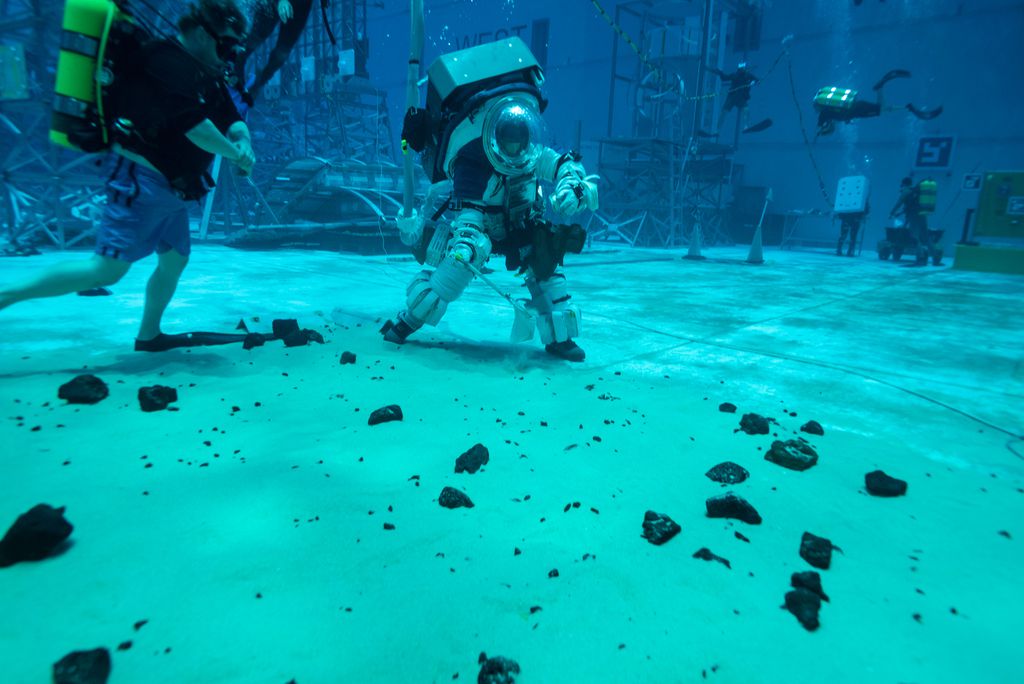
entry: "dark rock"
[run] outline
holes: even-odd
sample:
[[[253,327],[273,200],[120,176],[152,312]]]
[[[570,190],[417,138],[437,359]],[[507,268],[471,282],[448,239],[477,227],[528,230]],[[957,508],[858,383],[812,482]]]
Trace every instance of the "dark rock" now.
[[[53,684],[105,684],[111,672],[111,661],[109,651],[105,648],[98,648],[90,651],[75,651],[63,657],[53,665]]]
[[[46,558],[72,534],[73,527],[63,516],[65,507],[54,508],[46,504],[38,504],[19,517],[0,541],[0,567],[8,567],[20,561],[37,561]]]
[[[826,570],[830,567],[832,551],[833,549],[841,551],[840,548],[832,544],[830,540],[805,532],[802,537],[799,555],[806,560],[811,566],[821,569]]]
[[[645,513],[645,517],[642,525],[643,529],[642,536],[655,545],[661,545],[665,543],[681,531],[681,527],[667,516],[650,510]]]
[[[884,497],[892,497],[901,496],[905,494],[907,490],[907,482],[890,476],[879,470],[865,474],[865,481],[866,487],[869,493],[875,496]]]
[[[707,516],[713,518],[726,518],[737,519],[752,525],[761,524],[762,519],[754,507],[744,499],[730,492],[723,495],[710,498],[706,500]]]
[[[815,631],[820,625],[818,615],[821,605],[821,599],[817,594],[805,589],[795,589],[785,594],[785,609],[792,613],[808,631]]]
[[[247,333],[243,341],[243,349],[248,350],[258,347],[264,346],[268,338],[263,334],[255,332],[247,332]]]
[[[372,426],[377,424],[395,421],[399,421],[403,420],[403,414],[399,405],[388,405],[372,412],[368,420],[368,425]]]
[[[245,319],[240,319],[235,329],[240,331],[249,332],[248,327],[244,320]]]
[[[99,378],[93,375],[86,374],[77,376],[67,383],[60,386],[57,396],[71,404],[95,404],[109,396],[109,390],[106,384]]]
[[[138,392],[138,398],[142,411],[147,412],[152,412],[166,409],[169,404],[177,401],[178,397],[176,389],[167,386],[155,385],[140,388]]]
[[[705,474],[708,478],[716,482],[728,484],[735,484],[743,482],[750,476],[747,470],[735,463],[726,461],[715,466]]]
[[[817,421],[811,420],[802,425],[800,429],[803,432],[815,435],[822,436],[824,435],[823,427]]]
[[[758,414],[750,413],[742,416],[740,424],[740,429],[746,433],[751,435],[766,434],[770,432],[768,419]]]
[[[704,547],[693,554],[693,558],[701,559],[707,561],[716,561],[725,565],[726,567],[731,569],[731,564],[728,560],[713,553],[708,548]]]
[[[736,405],[728,402],[719,404],[719,411],[727,413],[736,413],[737,409]]]
[[[354,353],[347,351],[342,353],[340,360],[340,364],[343,365],[355,364],[357,359],[356,355]]]
[[[772,443],[771,449],[765,454],[765,459],[786,468],[798,471],[804,471],[815,465],[818,459],[816,451],[807,443],[799,440],[790,440],[784,441],[777,440]]]
[[[735,538],[746,543],[750,543],[750,539],[738,531],[734,531],[734,534]]]
[[[439,504],[443,507],[453,509],[461,507],[471,508],[475,506],[466,494],[456,489],[446,486],[439,495]]]
[[[108,296],[112,295],[112,291],[104,287],[98,287],[76,292],[78,296],[89,297],[104,296]]]
[[[515,675],[520,674],[520,666],[513,660],[500,656],[488,658],[485,653],[481,653],[478,660],[481,667],[477,680],[477,684],[515,684]]]
[[[792,573],[791,580],[791,584],[794,588],[807,590],[817,595],[823,600],[829,602],[828,596],[824,593],[819,573],[812,571]]]
[[[296,329],[289,332],[285,336],[281,337],[286,347],[293,347],[306,346],[313,342],[320,344],[324,344],[325,340],[319,332],[309,329]]]
[[[489,452],[486,447],[478,443],[457,458],[455,466],[455,473],[467,472],[473,474],[477,472],[481,466],[489,463]]]
[[[272,321],[272,328],[273,336],[277,339],[283,339],[296,332],[300,332],[300,330],[296,319],[276,319]]]

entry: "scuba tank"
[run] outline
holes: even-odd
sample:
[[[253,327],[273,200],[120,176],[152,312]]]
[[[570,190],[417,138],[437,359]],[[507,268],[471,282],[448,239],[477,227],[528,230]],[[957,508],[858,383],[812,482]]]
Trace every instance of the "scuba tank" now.
[[[921,214],[931,214],[935,212],[937,201],[937,183],[932,179],[924,179],[918,185],[918,196],[919,210]]]
[[[833,109],[846,110],[851,108],[857,96],[857,91],[835,87],[823,87],[818,91],[813,100],[815,108],[819,110],[824,109]]]
[[[115,0],[67,0],[63,16],[61,42],[57,64],[52,116],[49,137],[53,143],[78,151],[95,152],[108,148],[113,144],[119,125],[131,122],[119,122],[112,108],[111,90],[122,77],[121,71],[127,71],[130,59],[117,60],[123,50],[140,47],[149,36]],[[120,69],[114,65],[117,61],[122,62]]]

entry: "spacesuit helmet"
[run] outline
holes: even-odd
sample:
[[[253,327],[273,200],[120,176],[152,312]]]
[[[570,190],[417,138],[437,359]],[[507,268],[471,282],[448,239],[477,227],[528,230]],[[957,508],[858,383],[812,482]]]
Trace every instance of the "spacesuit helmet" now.
[[[536,101],[528,96],[515,94],[499,99],[491,104],[485,116],[482,132],[484,150],[488,160],[498,173],[508,176],[525,175],[533,171],[543,149],[545,128]]]

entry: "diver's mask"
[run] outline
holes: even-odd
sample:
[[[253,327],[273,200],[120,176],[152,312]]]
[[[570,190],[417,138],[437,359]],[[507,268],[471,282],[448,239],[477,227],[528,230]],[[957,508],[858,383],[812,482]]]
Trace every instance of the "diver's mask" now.
[[[485,153],[489,162],[498,173],[507,176],[527,175],[533,171],[542,153],[545,128],[536,101],[528,96],[516,94],[499,99],[491,104],[485,116],[482,131],[482,139]]]
[[[201,20],[200,25],[204,30],[215,42],[215,48],[218,59],[225,63],[231,63],[245,51],[242,45],[242,38],[219,34],[206,20]]]

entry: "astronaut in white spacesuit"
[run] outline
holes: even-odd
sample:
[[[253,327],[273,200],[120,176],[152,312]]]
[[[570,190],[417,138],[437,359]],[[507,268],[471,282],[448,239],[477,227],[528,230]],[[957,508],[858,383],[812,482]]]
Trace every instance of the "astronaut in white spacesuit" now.
[[[547,352],[570,361],[584,361],[585,353],[574,341],[580,330],[580,310],[571,304],[564,275],[559,268],[567,252],[580,253],[587,238],[580,225],[555,225],[543,218],[545,200],[539,189],[539,181],[548,181],[554,186],[548,197],[551,208],[564,217],[599,208],[596,176],[587,176],[577,153],[561,154],[543,144],[544,127],[541,112],[544,102],[538,90],[542,77],[537,67],[534,87],[520,90],[507,84],[478,94],[484,97],[470,98],[460,117],[448,117],[448,129],[437,151],[436,165],[452,183],[452,196],[446,208],[454,213],[450,227],[440,223],[432,236],[424,234],[422,216],[398,217],[403,241],[418,247],[420,262],[436,268],[421,271],[408,286],[406,308],[380,330],[387,341],[401,343],[422,325],[437,325],[450,303],[457,299],[493,253],[505,256],[507,269],[522,272],[531,299],[526,304]]]

